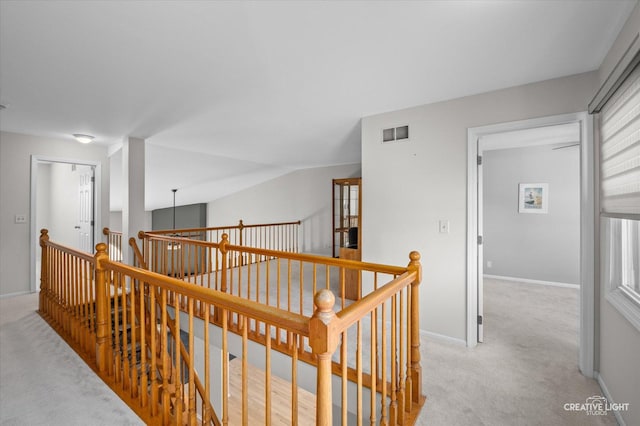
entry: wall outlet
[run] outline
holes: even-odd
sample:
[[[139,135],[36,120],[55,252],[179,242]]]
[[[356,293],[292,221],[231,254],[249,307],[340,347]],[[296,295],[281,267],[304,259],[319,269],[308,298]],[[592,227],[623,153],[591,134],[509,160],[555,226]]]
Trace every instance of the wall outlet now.
[[[490,260],[486,262],[487,266],[487,268],[492,268],[492,260],[491,262]]]
[[[449,233],[449,221],[447,220],[440,220],[439,223],[439,232],[442,233]]]
[[[23,224],[27,222],[27,218],[26,214],[16,214],[15,217],[15,223],[18,224]]]

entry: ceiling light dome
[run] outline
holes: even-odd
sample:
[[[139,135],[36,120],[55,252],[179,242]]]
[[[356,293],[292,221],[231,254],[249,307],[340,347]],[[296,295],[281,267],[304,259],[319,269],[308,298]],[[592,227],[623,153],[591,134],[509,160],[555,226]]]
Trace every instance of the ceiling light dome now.
[[[74,138],[79,142],[85,144],[87,144],[93,141],[94,137],[94,136],[83,134],[73,134]]]

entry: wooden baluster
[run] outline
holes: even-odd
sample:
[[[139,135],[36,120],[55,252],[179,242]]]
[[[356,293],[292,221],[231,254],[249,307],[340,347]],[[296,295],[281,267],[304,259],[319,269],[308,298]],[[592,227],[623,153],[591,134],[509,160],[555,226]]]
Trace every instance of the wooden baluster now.
[[[316,308],[312,317],[309,323],[309,342],[314,354],[317,356],[316,417],[316,425],[325,426],[332,424],[332,399],[331,378],[332,374],[331,357],[337,346],[337,335],[332,324],[337,318],[333,309],[335,302],[335,298],[333,294],[330,290],[324,289],[315,294],[314,300]]]
[[[381,357],[381,384],[382,388],[381,403],[381,413],[380,426],[388,426],[388,413],[386,401],[387,399],[387,349],[388,351],[387,342],[386,310],[386,304],[384,301],[381,306]]]
[[[149,286],[150,299],[149,303],[150,309],[149,325],[150,335],[150,345],[151,345],[149,353],[150,354],[151,366],[150,372],[151,376],[151,412],[152,416],[157,416],[158,412],[159,398],[159,386],[157,376],[157,371],[158,367],[157,362],[158,352],[159,354],[157,338],[158,336],[156,306],[158,302],[156,298],[157,288],[150,285]]]
[[[161,316],[160,333],[160,351],[162,374],[162,390],[161,401],[163,413],[162,414],[164,424],[168,424],[170,419],[170,398],[169,389],[170,365],[167,330],[168,328],[167,323],[168,319],[167,310],[167,290],[163,287],[161,290],[161,297],[160,312]]]
[[[222,308],[221,310],[222,326],[222,353],[223,357],[222,366],[223,371],[222,374],[222,381],[223,393],[222,397],[223,413],[222,422],[223,426],[227,426],[229,421],[229,405],[228,401],[229,393],[229,363],[228,340],[228,318],[226,309]]]
[[[298,345],[298,341],[299,335],[296,335],[296,337],[294,340],[294,344],[292,356],[292,376],[291,383],[292,387],[291,414],[291,422],[292,426],[298,426],[298,393],[297,376],[298,354],[299,349]],[[266,327],[270,330],[269,326]],[[270,335],[269,338],[270,341]]]
[[[146,360],[147,353],[146,340],[147,330],[150,330],[150,335],[155,331],[151,327],[151,319],[146,317],[147,308],[144,303],[147,299],[145,296],[145,283],[141,281],[139,284],[139,307],[140,317],[139,321],[140,329],[140,369],[141,373],[140,378],[140,387],[142,391],[139,393],[140,397],[140,402],[142,407],[147,407],[148,401],[148,387],[147,364],[147,358]],[[151,354],[154,354],[153,350],[151,350]]]
[[[182,294],[175,298],[173,326],[166,331],[173,330],[173,346],[169,352],[169,360],[172,364],[170,368],[172,373],[170,379],[174,387],[174,396],[175,400],[174,407],[174,414],[176,421],[182,423],[183,418],[184,404],[183,397],[184,393],[183,389],[182,370],[182,360],[180,351],[181,341],[181,332],[180,319]],[[167,345],[171,345],[170,341]]]
[[[397,424],[397,386],[398,381],[397,372],[397,367],[398,363],[397,356],[397,307],[396,309],[397,301],[397,296],[393,295],[391,302],[391,323],[390,327],[391,331],[391,391],[390,395],[391,399],[389,406],[389,424],[393,426]]]
[[[210,305],[205,302],[204,317],[204,368],[205,390],[203,409],[202,410],[203,424],[209,424],[213,414],[209,408],[209,403],[211,399],[210,392],[210,350],[209,335]]]
[[[271,328],[269,324],[265,324],[265,393],[265,425],[271,425]]]
[[[357,321],[357,328],[356,335],[357,333],[356,344],[356,374],[357,378],[356,382],[357,386],[357,400],[356,404],[357,410],[357,418],[356,422],[358,426],[362,426],[363,418],[363,379],[362,342],[362,320]]]
[[[241,378],[242,386],[242,426],[248,426],[248,414],[249,410],[248,401],[248,394],[249,390],[248,381],[248,347],[247,324],[246,317],[242,316],[239,320],[242,324],[242,358],[241,362],[242,368]]]
[[[41,256],[40,292],[39,299],[39,310],[41,314],[49,315],[50,313],[46,305],[46,298],[48,298],[50,293],[49,284],[49,255],[47,243],[49,242],[48,229],[42,229],[40,238]]]
[[[411,357],[412,363],[411,367],[412,387],[412,396],[411,400],[415,403],[419,403],[422,397],[422,379],[420,345],[420,334],[419,311],[420,307],[419,292],[419,288],[422,278],[422,269],[420,261],[421,257],[417,251],[413,251],[409,254],[411,260],[408,267],[410,271],[416,271],[416,278],[411,285]]]
[[[109,301],[107,295],[108,290],[106,280],[106,272],[103,265],[103,261],[108,261],[109,259],[106,251],[107,247],[105,243],[100,243],[96,246],[95,263],[96,287],[96,322],[97,326],[96,339],[97,348],[96,349],[96,360],[99,373],[105,374],[107,367],[107,352],[109,343],[108,326],[107,321],[109,321]]]
[[[405,318],[404,311],[405,313],[404,298],[404,290],[401,290],[398,296],[399,302],[399,349],[398,368],[397,372],[399,377],[399,381],[397,393],[398,407],[398,423],[402,426],[405,422],[405,376],[403,372],[403,363],[405,359]]]
[[[371,381],[370,404],[370,425],[376,425],[376,399],[377,393],[376,389],[377,371],[377,361],[376,357],[377,343],[377,308],[371,312],[370,342],[370,371]]]
[[[342,424],[344,425],[348,424],[348,360],[347,356],[348,352],[348,333],[346,329],[341,335],[341,350],[340,354],[341,374],[341,404],[342,410],[341,414]]]
[[[188,359],[188,396],[189,424],[194,425],[196,424],[196,394],[194,362],[195,358],[194,333],[194,300],[191,296],[188,301],[188,327],[189,331],[188,336],[189,340]],[[177,334],[180,334],[180,330],[177,328]],[[179,316],[178,312],[175,316]],[[205,327],[209,328],[206,324]]]

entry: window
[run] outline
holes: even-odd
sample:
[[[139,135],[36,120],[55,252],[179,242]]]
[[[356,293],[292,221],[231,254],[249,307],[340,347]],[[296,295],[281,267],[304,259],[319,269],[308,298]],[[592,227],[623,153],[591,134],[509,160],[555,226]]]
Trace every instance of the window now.
[[[605,234],[602,241],[604,266],[603,271],[603,284],[606,289],[606,299],[640,331],[640,65],[634,69],[602,109],[600,119],[600,133],[601,137],[600,162],[601,220]]]
[[[608,284],[606,299],[621,312],[636,328],[640,331],[640,220],[613,218],[605,218],[606,237],[604,242],[607,253],[604,276]]]

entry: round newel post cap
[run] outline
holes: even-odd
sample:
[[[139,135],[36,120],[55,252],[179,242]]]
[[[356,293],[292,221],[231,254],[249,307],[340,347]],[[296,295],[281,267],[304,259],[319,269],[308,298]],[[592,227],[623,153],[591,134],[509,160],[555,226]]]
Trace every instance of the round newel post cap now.
[[[102,242],[96,245],[96,250],[97,254],[106,254],[107,248],[107,244],[106,244]]]
[[[319,312],[331,312],[335,303],[335,296],[330,290],[326,289],[322,289],[317,293],[314,298],[314,302]]]
[[[41,237],[48,236],[48,230],[46,228],[42,228],[40,232],[41,232]]]
[[[409,257],[412,262],[416,262],[420,261],[421,257],[420,253],[417,251],[412,251],[411,253],[410,251]]]
[[[134,242],[136,242],[134,237],[130,237],[129,240],[129,244],[131,245],[136,243]]]
[[[145,232],[141,230],[138,233],[138,238],[140,239],[144,239]]]

